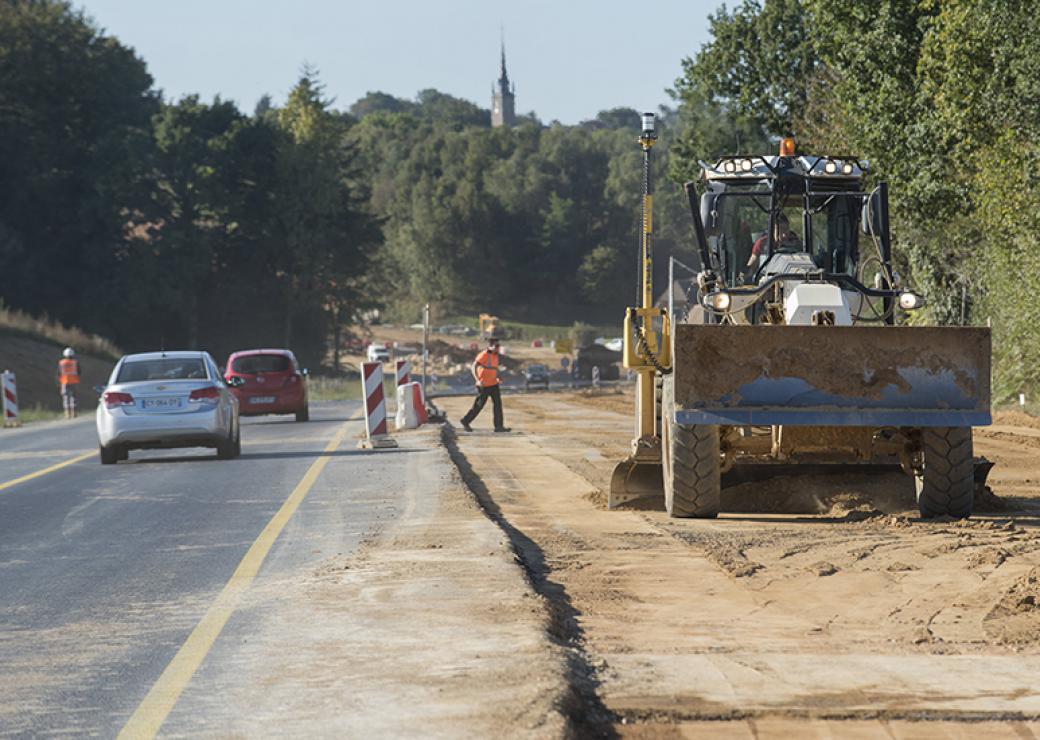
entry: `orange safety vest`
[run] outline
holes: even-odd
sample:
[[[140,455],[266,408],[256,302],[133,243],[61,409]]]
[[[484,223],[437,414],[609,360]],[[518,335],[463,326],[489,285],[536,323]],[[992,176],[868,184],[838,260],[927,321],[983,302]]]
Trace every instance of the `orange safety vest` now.
[[[499,353],[486,350],[479,353],[476,359],[478,384],[483,387],[490,387],[500,384],[497,375],[497,371],[499,364]]]
[[[59,375],[61,384],[79,384],[79,369],[78,362],[73,359],[63,359],[59,361]]]

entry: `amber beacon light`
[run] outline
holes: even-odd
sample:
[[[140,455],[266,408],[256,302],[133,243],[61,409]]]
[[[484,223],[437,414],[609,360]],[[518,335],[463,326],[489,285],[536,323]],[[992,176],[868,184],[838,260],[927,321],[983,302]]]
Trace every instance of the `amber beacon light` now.
[[[781,139],[779,156],[790,157],[795,156],[795,139],[792,137],[785,137]]]

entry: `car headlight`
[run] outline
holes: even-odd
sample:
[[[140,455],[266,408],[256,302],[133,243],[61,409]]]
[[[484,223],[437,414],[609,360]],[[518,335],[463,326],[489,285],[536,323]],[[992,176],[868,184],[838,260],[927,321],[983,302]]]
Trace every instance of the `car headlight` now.
[[[721,312],[728,310],[731,304],[731,295],[727,292],[721,291],[712,293],[705,297],[705,302],[708,307]]]
[[[923,304],[923,297],[911,291],[905,291],[899,295],[899,305],[902,310],[909,311],[920,308]]]

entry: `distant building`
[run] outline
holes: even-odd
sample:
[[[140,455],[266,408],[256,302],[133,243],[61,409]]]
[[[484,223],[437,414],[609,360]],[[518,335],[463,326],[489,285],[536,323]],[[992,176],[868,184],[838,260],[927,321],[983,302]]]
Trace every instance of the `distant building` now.
[[[498,127],[505,126],[510,127],[514,126],[516,121],[515,106],[515,86],[511,86],[506,69],[506,61],[503,41],[501,52],[501,59],[500,76],[497,82],[493,84],[492,93],[492,127]]]

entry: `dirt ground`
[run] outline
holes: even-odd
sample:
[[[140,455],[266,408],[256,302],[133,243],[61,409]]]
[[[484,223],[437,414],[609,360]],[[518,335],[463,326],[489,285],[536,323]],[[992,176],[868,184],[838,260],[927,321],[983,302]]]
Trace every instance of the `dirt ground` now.
[[[900,474],[880,479],[789,479],[727,488],[718,520],[672,520],[660,509],[606,511],[604,500],[613,464],[627,454],[632,428],[631,393],[603,391],[508,396],[505,413],[512,435],[491,434],[490,420],[478,419],[474,434],[459,432],[454,453],[461,470],[493,519],[508,533],[537,588],[551,606],[556,635],[572,654],[570,675],[593,733],[631,737],[1040,737],[1040,456],[1040,422],[1019,413],[998,413],[994,427],[976,431],[976,451],[997,463],[989,479],[993,490],[970,521],[922,522],[916,514],[911,480]],[[451,421],[463,413],[466,399],[443,400]]]
[[[484,348],[479,337],[430,332],[430,372],[438,374],[466,373],[477,351]],[[421,353],[422,331],[401,326],[387,325],[374,325],[368,328],[371,332],[370,341],[380,344],[388,342],[403,349],[392,349],[392,358],[410,359],[417,371],[421,365]],[[542,347],[533,347],[531,341],[507,340],[503,342],[504,366],[508,370],[516,371],[529,363],[542,363],[553,369],[560,368],[560,356],[544,341]],[[341,357],[341,368],[357,370],[366,358],[361,354],[344,353]]]

